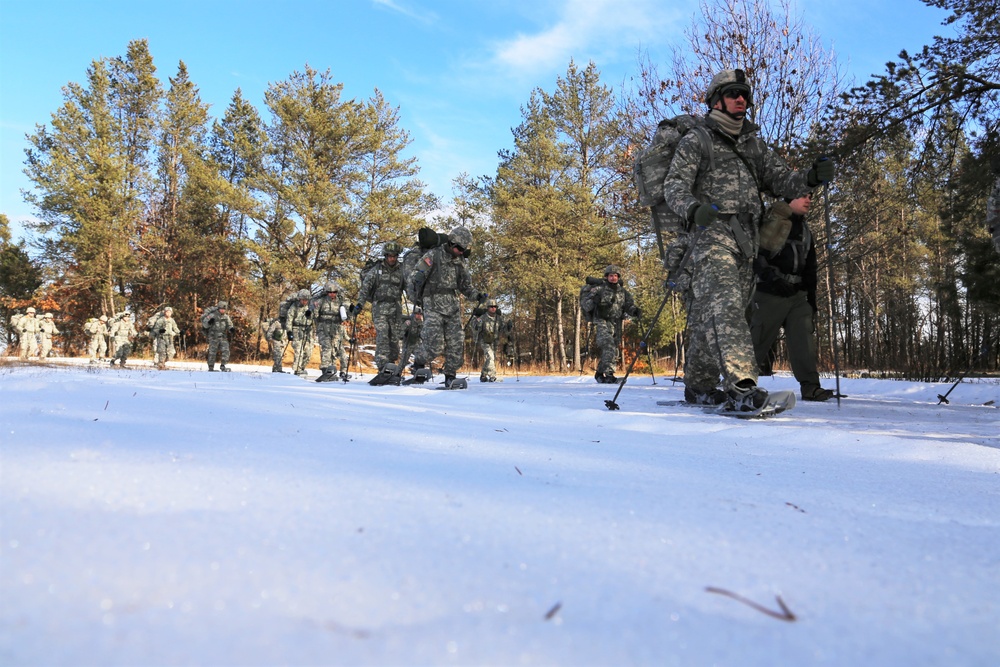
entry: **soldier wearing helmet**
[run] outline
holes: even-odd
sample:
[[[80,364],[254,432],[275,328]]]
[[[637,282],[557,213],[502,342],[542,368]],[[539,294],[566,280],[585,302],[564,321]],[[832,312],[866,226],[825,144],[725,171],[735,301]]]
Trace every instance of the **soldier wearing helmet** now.
[[[311,359],[314,343],[314,310],[311,301],[311,291],[307,288],[303,288],[296,293],[294,301],[289,305],[286,315],[285,329],[294,352],[294,357],[292,366],[294,374],[301,377],[309,375],[306,368]]]
[[[39,358],[43,360],[47,358],[52,348],[52,336],[61,334],[54,322],[53,313],[44,313],[39,323],[39,334],[38,336],[40,341]]]
[[[228,337],[235,331],[234,323],[228,313],[228,301],[219,301],[215,306],[208,309],[203,313],[201,320],[202,329],[208,342],[207,359],[208,370],[214,373],[216,358],[220,361],[220,371],[226,372],[230,370],[227,366],[230,356],[230,345]]]
[[[107,356],[108,347],[107,336],[108,335],[107,316],[103,314],[97,318],[92,318],[88,320],[84,327],[84,331],[91,336],[88,343],[89,359],[89,363],[96,364],[100,358]]]
[[[168,306],[154,316],[153,322],[150,326],[150,335],[154,337],[154,361],[155,367],[161,370],[166,369],[166,363],[174,358],[175,354],[174,337],[180,334],[179,327],[173,317],[173,309]]]
[[[383,260],[368,270],[363,279],[357,303],[352,312],[354,316],[360,313],[366,302],[372,302],[372,319],[376,332],[375,362],[378,372],[369,382],[373,386],[399,383],[401,370],[399,342],[403,335],[402,312],[402,296],[406,286],[403,268],[398,259],[403,247],[397,242],[387,242],[383,249]]]
[[[347,344],[350,338],[345,326],[346,321],[350,318],[350,304],[342,295],[341,285],[334,281],[330,281],[324,286],[323,294],[315,303],[315,332],[321,347],[320,366],[321,374],[316,382],[326,382],[338,379],[337,365],[339,361],[340,369],[339,378],[346,382],[349,378],[348,372],[349,356]]]
[[[131,352],[132,342],[138,334],[134,324],[134,316],[130,313],[122,313],[122,316],[118,318],[109,330],[109,334],[114,344],[114,353],[110,361],[110,365],[114,366],[116,361],[120,362],[120,366],[124,367]]]
[[[466,227],[458,226],[451,230],[448,241],[426,252],[420,259],[410,277],[408,292],[418,299],[425,317],[420,343],[414,357],[414,382],[423,382],[430,376],[426,365],[441,354],[445,355],[444,371],[446,387],[451,388],[456,375],[464,360],[464,334],[460,296],[482,303],[488,298],[488,294],[476,291],[472,285],[472,279],[465,262],[473,241],[472,233]]]
[[[36,316],[36,310],[33,306],[26,309],[26,314],[22,316],[17,324],[17,331],[20,342],[20,359],[26,360],[35,354],[37,345],[37,336],[40,331],[40,321]]]
[[[690,131],[679,141],[664,183],[665,204],[673,213],[688,221],[691,234],[691,283],[685,294],[688,303],[687,344],[685,371],[685,400],[701,404],[726,404],[734,410],[753,410],[766,404],[768,392],[756,386],[758,370],[745,313],[755,280],[752,267],[759,243],[758,232],[764,211],[762,191],[776,198],[798,198],[820,183],[831,180],[834,174],[833,161],[820,157],[809,170],[795,171],[758,136],[759,128],[746,116],[753,103],[753,88],[745,71],[737,69],[722,71],[713,78],[704,96],[709,110],[704,122],[710,134],[710,142]]]
[[[592,301],[594,305],[593,322],[595,329],[595,343],[600,352],[599,362],[595,374],[595,380],[599,383],[617,383],[618,379],[615,375],[623,326],[623,320],[627,318],[639,318],[642,311],[635,305],[632,295],[623,285],[621,279],[621,270],[616,264],[605,267],[603,282],[593,288]]]
[[[477,308],[473,311],[472,331],[483,356],[483,362],[480,378],[480,382],[496,382],[496,350],[502,338],[506,337],[505,350],[509,350],[512,332],[513,324],[503,316],[496,299],[490,298],[483,307]]]

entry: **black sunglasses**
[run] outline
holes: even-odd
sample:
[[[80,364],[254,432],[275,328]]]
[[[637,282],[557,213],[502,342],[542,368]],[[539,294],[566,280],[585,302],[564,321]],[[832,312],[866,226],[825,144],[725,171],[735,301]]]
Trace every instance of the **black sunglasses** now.
[[[741,97],[746,100],[749,100],[749,93],[746,91],[738,89],[727,90],[724,94],[725,98],[734,100]]]

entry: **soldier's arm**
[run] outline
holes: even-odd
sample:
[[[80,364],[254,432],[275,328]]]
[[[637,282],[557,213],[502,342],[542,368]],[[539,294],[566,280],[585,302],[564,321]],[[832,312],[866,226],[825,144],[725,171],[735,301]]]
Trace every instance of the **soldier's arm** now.
[[[695,132],[689,132],[679,142],[666,177],[664,181],[664,198],[669,208],[677,215],[686,220],[690,220],[690,213],[695,206],[702,203],[694,194],[694,188],[700,165],[702,161],[702,142]]]
[[[811,190],[807,184],[807,170],[793,170],[784,159],[761,142],[763,154],[763,167],[761,177],[761,186],[775,197],[793,199],[803,196]]]

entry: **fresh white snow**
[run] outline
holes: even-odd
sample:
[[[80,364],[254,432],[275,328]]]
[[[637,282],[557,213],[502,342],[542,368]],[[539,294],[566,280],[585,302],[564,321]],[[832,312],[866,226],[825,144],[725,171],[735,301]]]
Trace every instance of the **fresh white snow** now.
[[[125,371],[67,361],[55,366],[0,366],[0,665],[735,665],[1000,665],[1000,411],[1000,384],[964,381],[938,406],[949,385],[844,378],[842,403],[800,403],[791,413],[763,421],[737,420],[655,403],[682,397],[668,377],[632,376],[610,412],[603,403],[618,389],[583,377],[524,377],[483,385],[474,374],[468,391],[311,382],[250,365],[211,375],[195,362],[161,373],[139,359]],[[765,379],[767,388],[796,389],[791,377]],[[780,598],[794,619],[776,619],[742,600],[781,614]]]

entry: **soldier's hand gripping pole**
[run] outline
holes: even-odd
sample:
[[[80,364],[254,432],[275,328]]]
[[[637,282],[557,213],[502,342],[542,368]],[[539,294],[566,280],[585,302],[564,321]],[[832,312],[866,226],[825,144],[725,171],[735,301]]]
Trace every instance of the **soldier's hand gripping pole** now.
[[[613,398],[605,401],[606,407],[610,410],[617,410],[621,407],[615,402],[624,387],[637,359],[639,358],[638,352],[633,358],[625,374],[621,380],[618,389]],[[645,348],[647,344],[647,340],[654,328],[665,306],[672,295],[668,292],[662,301],[639,344],[639,348]]]

